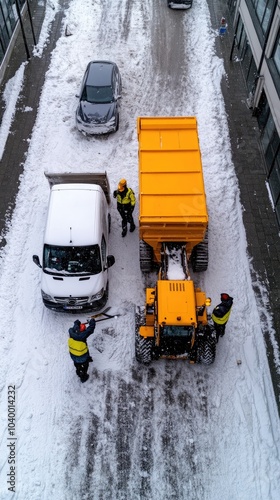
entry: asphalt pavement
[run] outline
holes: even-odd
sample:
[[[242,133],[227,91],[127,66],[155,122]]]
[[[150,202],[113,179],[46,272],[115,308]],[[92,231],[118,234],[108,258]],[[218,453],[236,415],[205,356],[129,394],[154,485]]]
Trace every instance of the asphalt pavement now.
[[[279,227],[270,201],[266,184],[266,170],[260,144],[258,124],[247,104],[247,92],[240,64],[237,59],[236,49],[233,49],[232,60],[230,60],[233,44],[234,31],[228,9],[223,0],[208,0],[211,16],[212,28],[218,32],[221,18],[225,17],[227,25],[226,34],[216,37],[216,45],[217,55],[223,59],[227,77],[222,80],[222,87],[228,119],[233,161],[238,179],[240,191],[240,197],[243,208],[243,218],[248,244],[248,255],[251,261],[251,270],[253,286],[261,311],[267,309],[271,314],[277,342],[280,346],[280,248]],[[41,91],[50,62],[50,56],[60,35],[64,8],[68,5],[68,0],[60,0],[61,9],[56,16],[50,33],[49,42],[41,58],[32,56],[33,36],[28,16],[24,20],[24,28],[31,55],[26,67],[22,97],[18,103],[15,115],[0,166],[0,183],[1,187],[0,208],[0,248],[5,245],[5,233],[6,217],[12,213],[14,206],[24,162],[28,149],[29,141],[36,118]],[[12,56],[0,87],[0,116],[1,122],[5,109],[2,97],[6,83],[13,77],[20,66],[27,58],[24,40],[20,31]],[[277,371],[273,352],[269,326],[265,314],[260,317],[262,324],[262,333],[266,342],[267,352],[278,408],[280,414],[280,375]],[[45,3],[37,0],[28,0],[31,8],[35,36],[38,39],[45,12]],[[32,108],[32,112],[24,113],[25,106]]]

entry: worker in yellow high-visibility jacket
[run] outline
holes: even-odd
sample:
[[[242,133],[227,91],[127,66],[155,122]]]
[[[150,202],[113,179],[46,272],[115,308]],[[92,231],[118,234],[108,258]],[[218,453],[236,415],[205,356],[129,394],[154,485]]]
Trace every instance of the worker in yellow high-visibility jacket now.
[[[76,373],[83,383],[88,380],[89,376],[87,372],[89,366],[89,362],[93,361],[89,353],[89,352],[86,340],[94,332],[96,323],[93,317],[89,322],[88,328],[86,324],[82,323],[78,320],[75,321],[73,326],[69,330],[69,337],[68,342],[69,352],[72,359],[76,368]]]
[[[225,333],[225,327],[230,315],[233,302],[233,298],[226,293],[221,293],[221,303],[215,307],[212,313],[211,317],[214,323],[214,327],[216,332],[217,338],[217,343],[220,336],[222,338]]]
[[[117,209],[122,219],[122,237],[125,237],[127,233],[127,224],[130,223],[130,232],[134,231],[136,226],[135,225],[133,217],[133,212],[136,204],[136,200],[134,192],[131,188],[127,187],[127,183],[126,179],[121,179],[118,185],[118,189],[113,192],[113,196],[117,199]]]

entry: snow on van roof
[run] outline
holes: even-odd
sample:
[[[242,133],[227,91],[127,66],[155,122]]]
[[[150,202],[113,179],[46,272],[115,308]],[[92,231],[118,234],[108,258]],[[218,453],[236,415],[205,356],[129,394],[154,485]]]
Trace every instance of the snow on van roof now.
[[[60,184],[53,187],[51,191],[47,221],[45,233],[45,243],[66,246],[70,245],[77,246],[90,245],[100,243],[100,235],[102,219],[101,211],[102,203],[102,199],[104,199],[103,207],[106,211],[107,204],[101,187],[96,185],[76,184]]]

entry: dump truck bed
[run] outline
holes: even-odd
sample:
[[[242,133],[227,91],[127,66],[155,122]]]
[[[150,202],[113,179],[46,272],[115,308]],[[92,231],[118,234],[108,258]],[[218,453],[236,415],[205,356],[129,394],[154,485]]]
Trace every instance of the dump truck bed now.
[[[196,117],[138,117],[137,128],[139,144],[139,186],[140,208],[139,215],[140,237],[154,248],[156,241],[193,242],[193,245],[202,241],[207,227],[208,218],[197,126]]]

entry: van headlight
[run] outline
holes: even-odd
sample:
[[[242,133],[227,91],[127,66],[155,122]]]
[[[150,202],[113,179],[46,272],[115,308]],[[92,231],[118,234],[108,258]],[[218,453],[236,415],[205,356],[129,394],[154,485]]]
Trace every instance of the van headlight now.
[[[102,288],[99,292],[95,294],[90,297],[90,302],[93,301],[94,301],[98,300],[102,298],[104,294],[104,288]]]
[[[42,299],[48,301],[54,302],[54,298],[51,296],[47,294],[42,290],[41,291]]]

